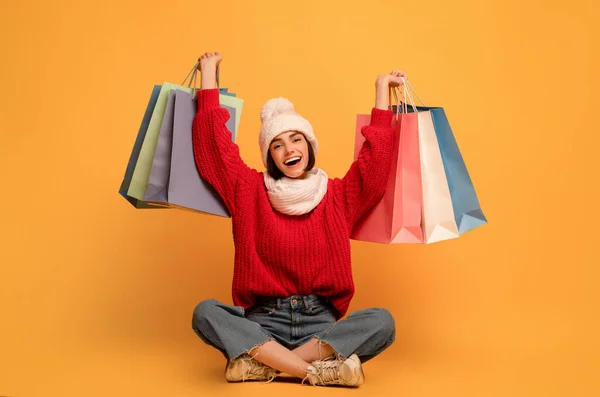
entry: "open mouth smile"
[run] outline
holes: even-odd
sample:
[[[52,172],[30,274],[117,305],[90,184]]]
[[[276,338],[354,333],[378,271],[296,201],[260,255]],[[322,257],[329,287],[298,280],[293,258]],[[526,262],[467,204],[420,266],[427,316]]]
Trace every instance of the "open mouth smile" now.
[[[288,167],[292,167],[296,166],[300,163],[301,157],[299,156],[294,156],[296,157],[292,157],[284,161],[284,165],[285,165]]]

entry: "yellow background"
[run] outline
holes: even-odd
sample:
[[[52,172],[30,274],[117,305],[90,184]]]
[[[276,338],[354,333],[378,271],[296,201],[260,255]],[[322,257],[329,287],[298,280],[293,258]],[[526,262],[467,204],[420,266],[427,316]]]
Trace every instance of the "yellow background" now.
[[[386,306],[397,319],[397,341],[388,351],[365,366],[367,381],[355,394],[397,396],[598,396],[600,365],[598,218],[598,25],[599,7],[594,0],[396,1],[43,1],[5,0],[0,3],[0,123],[0,220],[0,396],[80,396],[143,395],[147,396],[262,395],[342,395],[343,389],[311,389],[291,383],[228,385],[223,378],[224,358],[197,338],[189,326],[195,303],[212,296],[229,304],[233,251],[229,220],[178,211],[136,211],[117,193],[152,86],[166,81],[179,83],[202,51],[223,52],[222,84],[246,100],[238,140],[243,158],[255,169],[261,166],[257,140],[260,107],[269,97],[285,96],[313,123],[321,148],[317,163],[332,176],[342,176],[352,160],[355,114],[368,113],[374,102],[374,78],[380,73],[402,68],[428,104],[444,106],[490,223],[456,240],[425,246],[389,246],[352,242],[357,293],[350,309]]]

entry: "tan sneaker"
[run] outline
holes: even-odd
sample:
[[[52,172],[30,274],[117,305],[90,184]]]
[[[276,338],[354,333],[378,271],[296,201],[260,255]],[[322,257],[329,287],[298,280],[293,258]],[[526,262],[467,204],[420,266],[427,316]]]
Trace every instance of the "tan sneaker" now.
[[[266,381],[267,384],[277,377],[278,373],[277,371],[259,362],[247,354],[244,354],[237,359],[229,361],[225,370],[225,376],[227,381],[232,382],[257,381]]]
[[[365,377],[360,360],[356,354],[352,354],[348,359],[344,360],[340,358],[333,357],[325,360],[314,361],[307,370],[307,378],[312,385],[338,385],[356,387],[363,383]]]

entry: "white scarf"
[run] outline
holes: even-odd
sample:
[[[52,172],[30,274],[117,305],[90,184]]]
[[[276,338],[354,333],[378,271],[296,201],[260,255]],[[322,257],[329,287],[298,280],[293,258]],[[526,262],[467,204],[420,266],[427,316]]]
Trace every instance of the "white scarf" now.
[[[307,176],[303,179],[292,179],[285,176],[278,180],[273,179],[266,171],[264,174],[264,182],[268,193],[269,199],[273,208],[282,213],[288,215],[300,215],[305,214],[313,210],[320,202],[327,192],[328,176],[323,170],[317,168],[309,171]]]

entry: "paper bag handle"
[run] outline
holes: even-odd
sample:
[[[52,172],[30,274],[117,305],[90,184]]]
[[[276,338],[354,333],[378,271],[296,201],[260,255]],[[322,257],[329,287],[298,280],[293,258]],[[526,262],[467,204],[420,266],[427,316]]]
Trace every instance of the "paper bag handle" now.
[[[403,87],[402,96],[402,101],[400,101],[399,96],[399,89],[395,87],[391,87],[390,91],[394,96],[396,100],[396,122],[398,119],[398,115],[402,113],[406,114],[408,109],[407,108],[407,99],[409,100],[415,114],[417,111],[415,104],[409,89],[407,92],[407,85],[409,84],[406,77],[403,77],[403,82],[402,89]],[[391,99],[390,102],[391,105]],[[402,106],[399,105],[402,104]]]
[[[409,89],[409,94],[411,97],[412,99],[412,95],[410,93],[411,90],[415,95],[416,95],[420,102],[423,106],[426,106],[424,102],[419,95],[412,85],[410,83],[406,77],[405,79],[405,87],[406,85]],[[414,104],[414,101],[413,102]]]
[[[187,87],[192,89],[192,96],[194,99],[198,90],[196,86],[196,80],[197,78],[199,61],[197,61],[186,77],[181,84],[183,87],[189,78],[189,81]],[[220,66],[217,66],[216,73],[216,80],[217,88],[220,88],[219,78],[220,72]]]

